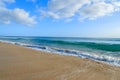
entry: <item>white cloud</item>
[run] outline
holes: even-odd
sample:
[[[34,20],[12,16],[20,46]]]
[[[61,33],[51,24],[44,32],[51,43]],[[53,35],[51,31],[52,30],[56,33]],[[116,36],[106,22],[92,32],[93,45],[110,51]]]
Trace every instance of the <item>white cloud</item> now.
[[[27,12],[23,9],[16,8],[14,9],[9,9],[6,7],[4,2],[14,2],[14,0],[2,0],[0,1],[2,4],[0,6],[0,24],[10,24],[11,22],[15,22],[16,23],[25,25],[30,26],[36,23],[35,18],[34,16],[30,16],[28,12]]]
[[[68,18],[74,16],[76,15],[74,14],[77,14],[79,10],[83,5],[88,4],[91,2],[88,0],[51,0],[48,5],[48,10],[44,11],[41,12],[45,14],[42,15],[47,16],[49,16],[54,18],[57,19],[64,18]]]
[[[15,20],[17,23],[21,23],[21,24],[27,25],[29,26],[35,24],[37,22],[34,20],[35,17],[33,16],[31,17],[29,16],[29,13],[22,9],[16,8],[16,9],[12,10],[12,14],[11,15],[14,21]],[[13,15],[13,16],[12,15]]]
[[[107,15],[108,15],[116,10],[114,10],[114,5],[108,3],[102,2],[97,2],[97,3],[90,5],[84,8],[80,11],[80,15],[84,18],[93,19],[97,19],[95,18],[101,17]]]
[[[42,10],[41,11],[42,16],[47,17],[51,17],[55,19],[66,19],[71,18],[76,16],[79,20],[79,18],[86,19],[95,19],[101,17],[106,16],[113,13],[117,11],[119,11],[120,7],[120,1],[114,0],[50,0],[48,3],[48,5],[46,9]]]

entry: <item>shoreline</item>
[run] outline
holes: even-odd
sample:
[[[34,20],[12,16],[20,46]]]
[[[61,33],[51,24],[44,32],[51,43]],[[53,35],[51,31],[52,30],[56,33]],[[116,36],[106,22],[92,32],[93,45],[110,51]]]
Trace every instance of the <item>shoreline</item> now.
[[[42,80],[40,79],[45,80],[110,80],[114,79],[116,80],[120,80],[120,67],[113,66],[106,64],[98,62],[84,58],[82,58],[71,56],[67,56],[56,54],[45,52],[39,51],[24,47],[11,44],[5,43],[0,42],[0,64],[3,64],[1,65],[0,66],[0,79],[3,80]]]
[[[80,52],[79,51],[77,55],[76,52],[77,54],[76,50],[72,50],[64,49],[54,48],[55,49],[60,51],[51,51],[50,49],[53,49],[53,46],[52,48],[48,47],[47,48],[49,48],[49,49],[48,51],[46,48],[46,46],[40,46],[36,48],[35,49],[35,45],[32,45],[24,43],[18,42],[6,41],[0,40],[0,42],[4,43],[11,44],[18,46],[21,46],[22,47],[31,49],[36,50],[41,52],[42,50],[42,52],[56,54],[66,56],[72,56],[80,58],[84,58],[95,61],[96,62],[98,62],[106,64],[113,66],[120,67],[120,64],[116,64],[118,63],[117,62],[119,63],[120,59],[119,60],[119,61],[116,60],[118,59],[114,60],[114,58],[110,57],[112,58],[109,57],[108,59],[103,56],[103,57],[95,55],[85,54]],[[71,53],[67,53],[62,51],[72,52]]]

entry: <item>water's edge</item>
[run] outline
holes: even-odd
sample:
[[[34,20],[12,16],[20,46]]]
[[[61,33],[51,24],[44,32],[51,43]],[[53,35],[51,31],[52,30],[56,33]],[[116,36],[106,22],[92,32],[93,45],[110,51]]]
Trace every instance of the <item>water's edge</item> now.
[[[47,52],[55,54],[64,55],[70,56],[74,56],[82,58],[85,58],[96,61],[97,62],[99,62],[107,64],[114,66],[120,67],[120,59],[115,59],[111,57],[107,57],[95,55],[96,54],[92,55],[88,53],[84,53],[79,51],[74,50],[70,50],[57,48],[50,47],[46,46],[42,46],[34,45],[26,44],[18,42],[6,41],[0,40],[0,42],[12,44],[19,46],[21,46],[27,48],[33,49],[39,51]]]

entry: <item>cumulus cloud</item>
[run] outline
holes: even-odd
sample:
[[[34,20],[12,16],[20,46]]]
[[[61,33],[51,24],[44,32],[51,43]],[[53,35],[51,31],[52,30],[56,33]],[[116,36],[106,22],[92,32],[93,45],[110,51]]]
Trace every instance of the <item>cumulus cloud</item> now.
[[[81,16],[85,17],[83,18],[96,19],[97,17],[101,17],[109,14],[110,13],[114,12],[114,6],[111,4],[103,2],[97,2],[97,3],[90,5],[84,8],[80,11]]]
[[[34,16],[30,16],[30,14],[23,9],[16,8],[14,9],[9,9],[6,7],[5,2],[14,2],[14,0],[1,0],[0,3],[1,3],[0,6],[0,24],[10,24],[11,22],[15,22],[16,23],[25,25],[30,26],[36,23],[35,18]]]
[[[47,17],[51,17],[55,19],[66,19],[74,17],[77,17],[79,20],[79,18],[84,19],[94,19],[105,16],[109,15],[115,12],[120,10],[120,1],[116,0],[51,0],[48,2],[48,6],[45,9],[41,10],[41,12],[42,16]]]

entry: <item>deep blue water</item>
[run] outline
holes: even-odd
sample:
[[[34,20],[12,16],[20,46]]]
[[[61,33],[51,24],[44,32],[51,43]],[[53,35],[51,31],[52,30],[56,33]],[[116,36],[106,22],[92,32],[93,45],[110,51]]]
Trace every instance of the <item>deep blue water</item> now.
[[[65,55],[69,55],[81,57],[86,58],[92,59],[93,60],[105,62],[111,64],[120,66],[120,39],[118,38],[76,38],[68,37],[70,38],[60,37],[0,37],[0,40],[5,42],[6,41],[10,43],[14,43],[13,44],[27,47],[39,50],[45,51],[52,52]]]

